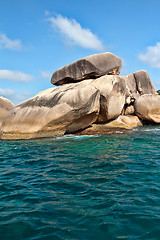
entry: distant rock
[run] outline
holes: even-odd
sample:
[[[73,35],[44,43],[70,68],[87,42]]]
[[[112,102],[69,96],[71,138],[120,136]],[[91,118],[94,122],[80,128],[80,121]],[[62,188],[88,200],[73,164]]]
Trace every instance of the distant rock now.
[[[57,88],[52,88],[39,93],[39,94],[32,98],[18,105],[10,111],[6,118],[1,127],[1,131],[0,136],[3,139],[26,139],[47,137],[60,136],[64,135],[66,133],[71,133],[76,131],[87,127],[96,121],[99,112],[100,106],[100,92],[95,88],[84,81],[76,84],[71,84],[67,85]]]
[[[160,123],[160,95],[146,94],[141,96],[135,101],[135,112],[138,117],[143,120],[152,121],[150,122]]]
[[[3,97],[0,97],[0,127],[4,119],[8,113],[14,106],[14,104],[9,100]]]
[[[105,52],[107,53],[102,53],[89,56],[72,63],[59,69],[54,72],[51,79],[51,83],[58,86],[59,85],[67,84],[68,83],[72,83],[86,79],[96,78],[107,74],[114,75],[118,75],[120,72],[122,65],[120,58],[112,54],[113,53]]]
[[[157,92],[160,96],[160,90],[159,90]]]

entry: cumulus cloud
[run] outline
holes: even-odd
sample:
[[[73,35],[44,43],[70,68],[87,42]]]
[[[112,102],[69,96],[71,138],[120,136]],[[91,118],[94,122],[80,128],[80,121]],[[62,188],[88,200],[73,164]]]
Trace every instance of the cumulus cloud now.
[[[16,71],[4,70],[0,70],[0,80],[9,80],[19,82],[28,82],[32,80],[33,80],[33,76],[28,74],[22,73],[24,72]]]
[[[80,24],[74,19],[69,19],[60,15],[55,16],[57,17],[52,17],[48,18],[48,20],[51,24],[51,26],[53,30],[57,30],[66,37],[73,43],[80,46],[85,48],[99,50],[103,50],[103,45],[102,43],[95,34],[92,33],[90,29],[88,29],[82,28]]]
[[[29,98],[32,97],[33,94],[29,92],[25,91],[24,91],[21,93],[18,92],[12,89],[1,89],[0,87],[0,96],[4,97],[8,99],[15,104],[17,104],[24,101]]]
[[[0,49],[7,49],[16,50],[20,50],[22,49],[22,45],[21,40],[18,39],[12,40],[7,37],[6,34],[2,33],[0,33]]]
[[[160,42],[157,42],[155,46],[151,46],[147,47],[146,53],[144,54],[139,54],[139,56],[138,56],[141,61],[145,63],[154,68],[160,68]]]

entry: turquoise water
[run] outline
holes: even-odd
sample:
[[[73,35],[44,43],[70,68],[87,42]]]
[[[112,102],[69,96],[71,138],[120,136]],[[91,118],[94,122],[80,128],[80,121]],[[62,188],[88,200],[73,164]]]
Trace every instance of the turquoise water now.
[[[124,239],[143,239],[147,240],[156,239],[160,239],[160,126],[140,128],[130,133],[118,133],[113,135],[81,136],[67,136],[60,138],[45,139],[28,141],[0,141],[0,240],[93,240],[97,239],[101,240]]]

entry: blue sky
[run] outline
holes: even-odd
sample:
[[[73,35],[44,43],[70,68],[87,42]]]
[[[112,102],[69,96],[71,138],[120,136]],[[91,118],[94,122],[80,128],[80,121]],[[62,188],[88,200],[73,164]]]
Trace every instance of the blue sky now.
[[[126,75],[141,69],[148,71],[151,79],[157,90],[160,89],[160,33],[159,29],[160,23],[160,14],[159,16],[160,2],[157,0],[114,0],[110,1],[104,0],[83,0],[79,1],[71,0],[0,0],[0,95],[6,97],[16,104],[24,100],[33,96],[39,92],[53,86],[50,82],[52,73],[59,68],[81,58],[92,54],[109,51],[118,56],[122,59],[122,66],[121,75]]]

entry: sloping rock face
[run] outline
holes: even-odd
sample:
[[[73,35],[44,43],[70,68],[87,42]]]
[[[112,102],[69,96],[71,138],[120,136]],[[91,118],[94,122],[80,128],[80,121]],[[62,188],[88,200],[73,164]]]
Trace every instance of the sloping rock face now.
[[[135,110],[136,114],[140,119],[149,121],[157,123],[160,123],[160,95],[146,94],[141,96],[135,101]]]
[[[80,135],[87,135],[100,134],[111,133],[115,133],[121,131],[119,132],[124,132],[128,130],[130,130],[136,127],[143,126],[141,122],[137,116],[123,116],[121,115],[116,119],[108,123],[102,124],[94,124],[91,126],[81,131],[79,131],[75,134]]]
[[[71,133],[76,131],[87,127],[96,121],[99,112],[100,106],[100,92],[95,88],[84,81],[80,83],[76,84],[65,85],[60,88],[52,88],[47,90],[40,93],[34,97],[20,104],[11,110],[2,125],[0,134],[2,139],[27,139],[36,138],[57,136],[61,136],[65,133]]]
[[[102,53],[89,56],[81,59],[75,62],[63,67],[59,69],[54,72],[51,79],[51,83],[58,86],[64,84],[71,83],[84,80],[85,79],[95,78],[108,74],[114,75],[118,75],[120,72],[122,65],[121,59],[111,53],[107,52],[106,53]]]
[[[7,99],[3,97],[0,97],[0,127],[4,119],[8,113],[14,106],[14,104],[10,101]]]

